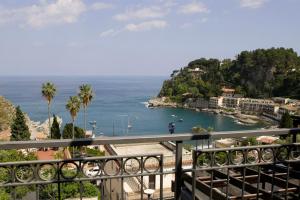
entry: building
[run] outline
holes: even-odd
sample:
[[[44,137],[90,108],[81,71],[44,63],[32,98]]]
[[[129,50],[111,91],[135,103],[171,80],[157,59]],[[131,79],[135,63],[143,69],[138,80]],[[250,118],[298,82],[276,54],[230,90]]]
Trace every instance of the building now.
[[[211,97],[209,101],[209,108],[213,108],[216,109],[222,107],[223,103],[223,97]]]
[[[205,71],[199,68],[196,68],[192,69],[188,69],[188,72],[197,73],[202,73],[200,74],[205,73]]]
[[[280,106],[278,112],[280,115],[283,115],[284,113],[295,114],[299,111],[299,108],[297,106],[289,105],[282,105],[284,106]]]
[[[235,89],[233,89],[224,87],[220,90],[223,92],[222,96],[227,97],[233,97],[235,92]]]
[[[197,109],[205,109],[209,107],[209,100],[208,100],[204,98],[199,98],[195,99],[193,98],[189,98],[185,101],[184,106],[185,107]]]
[[[241,98],[238,98],[227,96],[225,98],[224,96],[222,103],[223,107],[230,108],[238,108],[240,103]]]
[[[272,100],[264,99],[260,99],[242,98],[239,103],[239,107],[240,107],[242,111],[252,112],[257,113],[268,112],[266,113],[274,112],[276,106]]]
[[[289,102],[289,98],[279,97],[275,97],[271,99],[276,103],[281,104],[287,104]]]
[[[215,141],[215,147],[218,148],[228,148],[236,145],[237,143],[238,142],[234,139],[230,138],[226,138],[224,139],[220,139]]]
[[[161,143],[144,143],[130,144],[106,145],[105,147],[106,155],[109,156],[124,155],[129,156],[127,155],[146,154],[163,154],[164,160],[163,167],[164,171],[172,171],[175,167],[175,145],[170,142],[163,142]],[[154,191],[152,198],[159,198],[160,179],[160,175],[153,175],[149,176],[143,176],[143,184],[140,177],[135,177],[125,178],[122,186],[120,187],[120,179],[114,179],[109,182],[106,182],[105,187],[106,193],[110,195],[109,198],[111,200],[116,200],[120,198],[121,194],[121,187],[123,187],[124,195],[125,199],[130,199],[135,200],[140,199],[140,195],[141,187],[143,187],[142,190],[149,189],[153,189]],[[164,198],[173,196],[173,192],[171,191],[172,183],[175,178],[174,174],[167,174],[163,176],[163,188]],[[192,163],[192,155],[190,151],[183,149],[183,168],[191,167]],[[144,169],[148,167],[148,169],[157,167],[160,164],[154,159],[149,163],[144,162]],[[137,161],[133,161],[130,165],[124,166],[130,170],[137,167]],[[119,167],[115,165],[116,166],[111,166],[112,168]]]

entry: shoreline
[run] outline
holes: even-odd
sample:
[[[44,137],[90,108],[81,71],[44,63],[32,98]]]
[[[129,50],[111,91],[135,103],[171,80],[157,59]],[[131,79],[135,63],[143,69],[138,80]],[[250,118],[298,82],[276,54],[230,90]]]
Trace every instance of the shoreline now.
[[[277,128],[277,124],[274,120],[268,119],[264,117],[259,115],[247,114],[242,114],[241,111],[233,110],[235,111],[226,111],[225,109],[221,109],[203,108],[202,109],[188,106],[189,105],[181,105],[175,102],[170,101],[165,97],[160,98],[156,97],[157,98],[153,98],[148,101],[148,107],[151,108],[180,108],[192,110],[198,112],[202,112],[211,113],[216,115],[220,115],[232,118],[235,122],[236,123],[247,126],[251,126],[259,124],[264,124],[263,130],[264,129],[273,128]]]

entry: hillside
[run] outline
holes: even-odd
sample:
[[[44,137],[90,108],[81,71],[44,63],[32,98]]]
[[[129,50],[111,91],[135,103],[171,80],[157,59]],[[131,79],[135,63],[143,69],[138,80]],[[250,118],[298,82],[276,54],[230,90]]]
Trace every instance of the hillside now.
[[[300,99],[300,58],[293,49],[277,48],[272,48],[268,49],[259,49],[252,51],[244,51],[237,55],[235,59],[224,59],[224,60],[200,58],[191,62],[185,67],[178,70],[174,70],[169,80],[165,80],[158,96],[161,97],[170,97],[171,101],[182,102],[188,97],[192,97],[196,98],[201,97],[207,98],[220,95],[222,86],[234,88],[238,93],[242,94],[246,97],[259,98],[267,98],[277,96],[282,96],[291,98]]]
[[[15,110],[15,109],[12,103],[6,99],[2,96],[0,96],[0,132],[9,128],[14,116]]]

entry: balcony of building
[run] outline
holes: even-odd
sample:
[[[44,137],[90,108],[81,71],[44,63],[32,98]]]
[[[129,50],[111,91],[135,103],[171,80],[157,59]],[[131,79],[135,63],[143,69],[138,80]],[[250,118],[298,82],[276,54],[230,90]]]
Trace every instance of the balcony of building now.
[[[93,146],[106,151],[105,156],[62,159],[10,162],[0,163],[0,187],[10,192],[11,199],[45,199],[45,187],[49,199],[65,199],[64,194],[68,183],[78,183],[79,193],[77,199],[87,199],[84,195],[87,189],[85,183],[90,183],[98,187],[99,194],[91,199],[197,199],[201,200],[212,199],[300,199],[300,143],[297,143],[297,134],[300,133],[300,129],[278,129],[274,130],[260,130],[217,132],[198,134],[184,133],[180,134],[113,137],[100,137],[92,139],[28,141],[16,142],[0,142],[0,150],[18,149],[24,151],[45,148],[65,148]],[[223,138],[247,138],[265,136],[290,137],[289,143],[281,144],[262,144],[251,146],[243,146],[233,145],[223,148],[215,147],[216,140]],[[29,187],[32,191],[24,197],[17,195],[19,187]],[[197,146],[191,149],[185,147],[192,144]]]

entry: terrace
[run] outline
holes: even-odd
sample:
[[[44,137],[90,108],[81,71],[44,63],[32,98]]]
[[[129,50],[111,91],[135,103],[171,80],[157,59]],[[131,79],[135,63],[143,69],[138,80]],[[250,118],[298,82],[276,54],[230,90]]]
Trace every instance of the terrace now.
[[[148,136],[102,137],[93,139],[28,141],[20,142],[0,142],[0,150],[11,149],[23,149],[53,147],[86,146],[93,145],[118,145],[120,152],[116,155],[78,158],[63,160],[44,160],[0,163],[1,180],[0,187],[11,189],[11,199],[17,199],[16,190],[19,186],[32,186],[35,196],[30,199],[40,199],[40,190],[48,185],[55,185],[57,189],[52,191],[53,199],[62,199],[62,189],[66,183],[77,182],[80,187],[80,194],[78,199],[83,199],[84,188],[82,183],[91,182],[98,185],[102,199],[214,199],[300,199],[300,143],[296,143],[296,137],[300,129],[278,129],[276,130],[263,130],[216,132],[195,135],[187,133],[183,134]],[[240,147],[224,148],[215,148],[211,145],[215,139],[226,138],[257,137],[262,135],[283,136],[291,135],[293,143],[280,145],[278,144]],[[146,153],[131,149],[129,153],[124,149],[120,149],[125,144],[156,143],[170,142],[174,142],[174,159],[173,166],[165,167],[165,152],[150,152]],[[183,167],[184,143],[196,142],[207,148],[193,149],[192,154],[192,164]],[[129,184],[135,184],[138,194],[131,196],[124,191]],[[150,176],[154,177],[156,184],[155,190],[151,190]],[[108,187],[111,180],[117,180],[113,189]],[[166,191],[163,185],[172,185],[171,191]],[[163,178],[169,174],[173,174],[174,180]],[[132,178],[139,181],[133,183]]]

